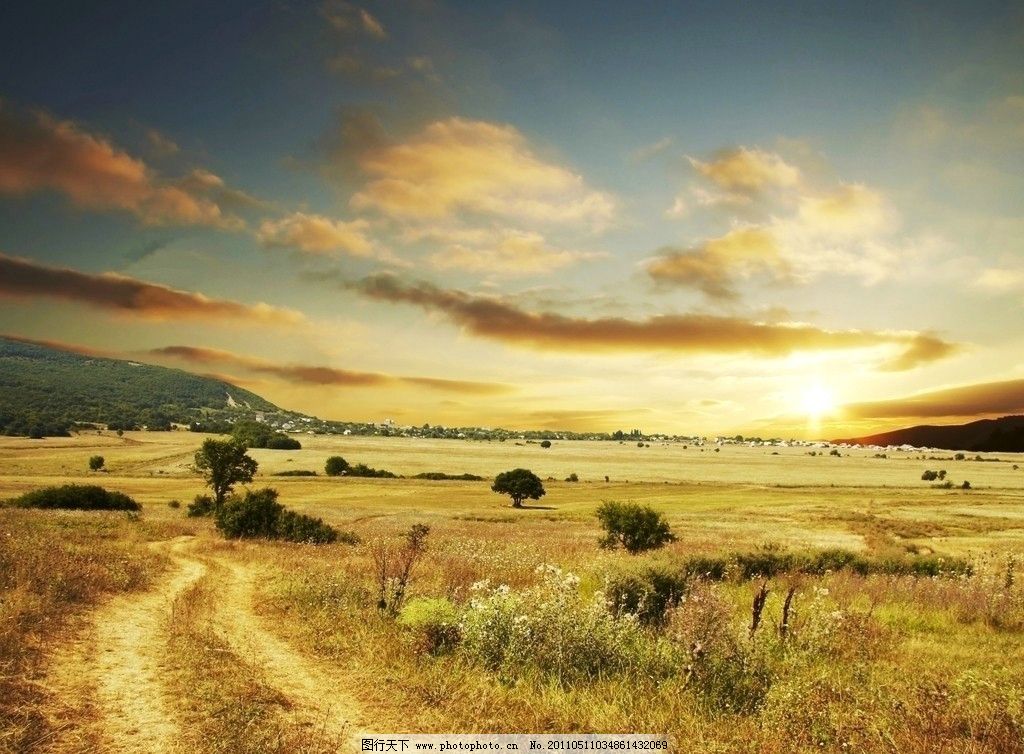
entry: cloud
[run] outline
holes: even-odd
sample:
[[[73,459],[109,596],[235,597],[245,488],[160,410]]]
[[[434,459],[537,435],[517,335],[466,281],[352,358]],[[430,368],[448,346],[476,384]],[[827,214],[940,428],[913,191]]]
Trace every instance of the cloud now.
[[[361,58],[351,54],[342,54],[330,58],[327,62],[327,68],[332,73],[340,75],[359,81],[383,82],[399,76],[401,72],[393,67],[372,64]]]
[[[82,345],[46,339],[37,339],[5,333],[0,335],[0,338],[14,341],[26,344],[40,346],[57,350],[69,352],[85,356],[103,358],[117,358],[113,352]]]
[[[330,0],[321,6],[321,14],[335,30],[346,33],[360,33],[381,40],[386,39],[388,35],[382,23],[367,10],[351,3],[340,0]]]
[[[873,419],[906,418],[937,418],[1015,414],[1024,413],[1024,379],[974,384],[921,393],[905,397],[881,401],[853,403],[843,407],[844,414],[850,418]]]
[[[611,317],[589,319],[564,316],[559,314],[527,312],[501,299],[473,295],[462,291],[442,289],[425,282],[406,284],[391,275],[375,275],[347,286],[374,300],[415,305],[428,311],[441,313],[454,323],[473,335],[523,347],[570,352],[639,352],[662,351],[682,353],[731,354],[743,353],[770,358],[810,351],[863,349],[885,346],[901,348],[900,354],[886,367],[909,369],[945,355],[934,345],[922,345],[923,340],[930,340],[935,336],[913,332],[880,332],[853,330],[828,330],[801,323],[764,323],[741,318],[698,314],[662,315],[640,320]]]
[[[777,280],[789,280],[792,270],[785,259],[774,235],[767,229],[756,227],[735,228],[721,237],[708,240],[698,247],[685,250],[666,248],[659,250],[659,254],[645,266],[648,274],[656,283],[698,288],[709,297],[719,299],[734,299],[738,297],[734,285],[737,278],[747,278],[762,271]]]
[[[0,297],[25,298],[44,297],[85,304],[96,308],[158,320],[195,319],[213,320],[230,319],[277,325],[293,325],[304,321],[304,316],[295,311],[271,306],[263,303],[246,304],[230,300],[210,298],[200,293],[184,291],[112,273],[90,274],[70,269],[46,266],[27,259],[12,257],[0,253]]]
[[[180,151],[179,145],[170,138],[154,128],[148,128],[145,133],[148,141],[153,150],[157,155],[164,156],[168,156],[176,154]]]
[[[1024,292],[1024,272],[1019,269],[1005,268],[988,268],[981,271],[974,283],[976,287],[998,294]]]
[[[806,228],[822,235],[837,236],[870,236],[887,230],[892,226],[894,219],[881,194],[861,184],[844,184],[826,194],[801,196],[798,207],[798,220]]]
[[[360,257],[373,257],[374,246],[366,234],[370,223],[361,219],[348,222],[338,221],[319,215],[296,212],[276,220],[264,220],[257,232],[257,237],[264,246],[274,248],[293,248],[310,254],[331,255],[344,253]]]
[[[360,171],[370,179],[352,198],[351,205],[358,210],[372,209],[392,217],[407,220],[439,219],[464,211],[500,217],[546,222],[586,223],[599,228],[607,224],[615,211],[615,202],[609,195],[589,188],[580,176],[561,166],[544,161],[533,153],[525,137],[512,126],[455,117],[430,124],[406,141],[398,143],[381,142],[379,128],[369,128],[364,119],[348,128],[353,132],[349,148],[355,150],[354,159]]]
[[[475,233],[477,241],[468,244],[459,240],[454,240],[443,250],[433,253],[429,258],[432,265],[440,270],[457,269],[508,277],[526,276],[553,272],[581,261],[603,256],[597,253],[570,250],[551,247],[539,233],[510,230],[492,232],[487,231]],[[475,234],[469,233],[454,233],[455,239]]]
[[[193,194],[185,187],[160,181],[144,162],[117,149],[107,140],[87,133],[71,121],[61,121],[41,111],[22,112],[0,100],[0,193],[20,195],[49,190],[65,194],[75,206],[93,210],[121,210],[131,212],[148,224],[205,225],[237,229],[242,223],[239,219],[223,212],[216,202]]]
[[[663,153],[672,147],[674,143],[672,137],[664,137],[661,139],[649,144],[644,145],[631,152],[629,156],[631,161],[635,163],[640,163],[645,162]]]
[[[771,188],[792,188],[798,186],[801,180],[800,170],[787,162],[777,154],[758,149],[741,147],[719,151],[712,159],[705,162],[692,157],[686,158],[697,172],[716,186],[732,194],[756,194]]]
[[[511,386],[497,383],[466,381],[414,376],[397,376],[380,373],[355,371],[322,366],[285,364],[221,350],[198,347],[178,345],[152,349],[145,353],[150,356],[175,358],[195,364],[226,366],[258,374],[271,376],[293,384],[320,386],[375,387],[382,386],[409,385],[441,391],[478,395],[493,395],[511,392]]]

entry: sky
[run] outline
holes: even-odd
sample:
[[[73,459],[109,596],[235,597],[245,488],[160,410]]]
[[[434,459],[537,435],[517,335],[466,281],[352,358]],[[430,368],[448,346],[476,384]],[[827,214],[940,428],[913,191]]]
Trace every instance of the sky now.
[[[949,423],[1024,411],[1024,10],[1019,3],[444,2],[432,0],[8,3],[0,9],[0,333],[219,376],[288,408],[330,419],[490,427],[810,437],[850,436],[916,423]]]

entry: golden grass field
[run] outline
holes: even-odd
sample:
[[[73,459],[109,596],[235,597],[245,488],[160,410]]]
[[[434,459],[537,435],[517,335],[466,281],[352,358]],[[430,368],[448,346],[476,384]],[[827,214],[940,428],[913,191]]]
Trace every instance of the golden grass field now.
[[[223,541],[208,519],[186,519],[184,505],[203,490],[202,478],[188,470],[202,435],[175,433],[83,434],[43,441],[0,437],[0,500],[55,483],[91,483],[127,493],[144,505],[141,515],[0,509],[0,669],[0,751],[332,751],[348,745],[358,730],[571,732],[580,730],[669,733],[678,751],[1024,752],[1024,599],[1018,572],[1024,552],[1024,467],[1022,455],[982,454],[994,461],[921,460],[922,454],[843,449],[843,456],[808,455],[808,448],[693,447],[557,441],[549,450],[534,444],[350,437],[302,437],[302,451],[250,450],[260,469],[251,487],[273,486],[284,504],[360,536],[362,545]],[[786,573],[764,580],[696,583],[663,627],[638,629],[593,611],[593,599],[615,575],[669,567],[694,556],[839,547],[872,557],[956,556],[974,565],[973,577]],[[470,615],[496,618],[485,632],[464,617],[464,642],[447,654],[425,652],[421,627],[376,610],[375,551],[400,551],[401,535],[417,522],[431,526],[427,552],[410,581],[409,604],[435,597]],[[482,482],[324,477],[324,460],[332,454],[407,476],[430,471],[488,476],[522,465],[546,479],[547,496],[517,511]],[[645,503],[665,513],[678,540],[661,550],[636,556],[599,548],[595,508],[605,500]],[[489,661],[503,640],[488,634],[519,617],[534,626],[533,643]],[[938,489],[919,479],[924,469],[944,469],[956,484],[969,479],[972,490]],[[762,627],[750,636],[751,598],[763,581],[769,590]],[[537,567],[548,564],[579,576],[578,587],[549,584]],[[789,635],[779,631],[783,598],[792,587],[794,618]],[[107,472],[87,472],[89,456],[104,455]],[[294,469],[316,470],[318,477],[273,477]],[[508,584],[507,596],[473,583]]]

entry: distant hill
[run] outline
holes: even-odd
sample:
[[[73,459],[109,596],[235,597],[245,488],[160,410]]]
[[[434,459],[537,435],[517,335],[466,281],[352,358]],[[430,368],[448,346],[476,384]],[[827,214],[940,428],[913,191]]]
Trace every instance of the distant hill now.
[[[1024,452],[1024,416],[1007,416],[997,419],[980,420],[960,425],[922,425],[858,438],[833,441],[839,443],[886,446],[891,445],[908,445],[980,452]]]
[[[189,423],[215,415],[248,414],[256,411],[281,412],[279,408],[256,394],[220,380],[199,376],[183,371],[122,360],[84,355],[46,346],[0,337],[0,433],[12,435],[64,435],[74,422],[109,424],[113,428],[147,427],[153,429],[167,429],[171,423]]]

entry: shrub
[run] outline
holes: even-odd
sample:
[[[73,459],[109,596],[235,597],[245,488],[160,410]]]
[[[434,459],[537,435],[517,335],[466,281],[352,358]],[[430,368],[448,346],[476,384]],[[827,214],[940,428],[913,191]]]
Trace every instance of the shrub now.
[[[484,477],[468,473],[454,475],[441,472],[424,472],[416,475],[412,478],[418,479],[433,480],[451,480],[474,481],[483,481]]]
[[[930,470],[927,470],[922,473],[921,478],[924,481],[933,481],[939,478],[938,472]]]
[[[544,440],[540,443],[540,447],[545,449],[550,448],[552,444],[550,440]]]
[[[650,507],[637,504],[606,501],[598,507],[596,514],[607,535],[600,540],[601,547],[613,548],[621,544],[631,554],[643,551],[658,548],[675,539],[664,516]]]
[[[386,470],[373,468],[363,464],[358,464],[350,467],[347,471],[347,475],[353,477],[378,478],[396,478],[396,474]]]
[[[293,469],[295,470],[289,470],[273,473],[272,476],[291,477],[310,477],[317,476],[317,471],[309,470]]]
[[[726,558],[718,557],[693,556],[684,563],[682,570],[688,579],[699,579],[711,581],[720,581],[725,579],[728,573],[730,564]]]
[[[336,542],[339,537],[338,531],[318,518],[288,510],[281,510],[274,528],[274,536],[288,541],[295,542],[317,544],[324,544]],[[352,543],[350,538],[355,536],[351,534],[348,543]]]
[[[31,491],[11,500],[10,504],[15,507],[26,508],[80,510],[111,510],[140,511],[142,506],[128,496],[120,492],[110,491],[96,485],[78,485],[70,484],[57,487],[49,487]]]
[[[204,517],[212,514],[215,507],[215,502],[213,498],[207,495],[197,495],[187,507],[187,517]]]
[[[301,444],[298,440],[283,434],[280,433],[268,439],[265,446],[266,449],[287,450],[298,450],[302,448]]]
[[[609,607],[614,615],[634,614],[642,624],[649,626],[660,626],[664,624],[668,611],[678,605],[686,593],[688,585],[688,574],[684,571],[675,571],[660,567],[649,567],[643,570],[623,572],[611,575],[607,581],[605,592]]]
[[[961,486],[962,489],[967,490],[971,489],[971,484],[968,480],[964,480]]]
[[[257,537],[272,538],[276,536],[278,519],[284,508],[277,500],[278,494],[276,490],[266,488],[258,491],[246,490],[244,497],[232,496],[215,513],[215,526],[228,538],[250,538]]]
[[[954,460],[961,461],[965,460],[965,458],[966,458],[964,453],[956,453],[954,457]]]
[[[96,455],[90,457],[88,464],[90,471],[97,471],[102,470],[105,464],[105,460],[103,456]]]
[[[446,598],[418,598],[410,601],[401,609],[397,620],[398,624],[408,629],[415,635],[417,647],[420,651],[435,655],[448,653],[457,646],[461,638],[460,613],[457,607]]]
[[[565,480],[566,482],[570,482],[574,483],[579,482],[579,477],[577,473],[573,472]]]
[[[168,502],[168,507],[174,509],[180,509],[181,505],[180,501],[176,499],[173,499]]]
[[[342,456],[330,456],[325,463],[325,473],[329,476],[338,476],[343,474],[350,468],[348,463]]]

